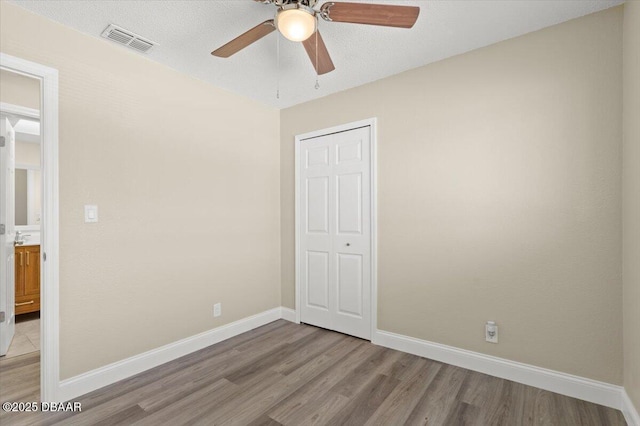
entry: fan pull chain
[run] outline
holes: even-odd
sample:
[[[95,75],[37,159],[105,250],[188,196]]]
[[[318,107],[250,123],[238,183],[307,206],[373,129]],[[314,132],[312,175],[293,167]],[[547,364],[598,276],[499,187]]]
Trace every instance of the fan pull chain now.
[[[317,29],[316,28],[315,37],[315,45],[316,43],[315,50],[315,64],[316,76],[315,89],[318,90],[320,86],[319,84],[318,65],[318,38],[319,34]]]
[[[278,32],[276,35],[277,44],[276,48],[277,52],[277,83],[276,98],[280,100],[280,36]]]

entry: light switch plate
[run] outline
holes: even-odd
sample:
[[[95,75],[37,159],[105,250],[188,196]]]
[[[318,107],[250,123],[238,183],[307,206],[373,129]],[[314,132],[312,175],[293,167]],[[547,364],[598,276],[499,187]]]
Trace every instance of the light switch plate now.
[[[93,223],[98,222],[98,207],[95,205],[85,205],[84,207],[85,219],[85,223]]]

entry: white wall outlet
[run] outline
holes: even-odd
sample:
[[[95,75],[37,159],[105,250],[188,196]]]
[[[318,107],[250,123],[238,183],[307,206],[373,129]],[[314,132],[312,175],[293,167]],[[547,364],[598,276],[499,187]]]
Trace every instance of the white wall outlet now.
[[[485,326],[485,339],[487,342],[494,343],[498,344],[498,327],[494,321],[487,321],[486,325]]]
[[[213,311],[214,317],[218,317],[221,316],[222,312],[221,311],[221,303],[217,303],[214,305],[214,309]]]

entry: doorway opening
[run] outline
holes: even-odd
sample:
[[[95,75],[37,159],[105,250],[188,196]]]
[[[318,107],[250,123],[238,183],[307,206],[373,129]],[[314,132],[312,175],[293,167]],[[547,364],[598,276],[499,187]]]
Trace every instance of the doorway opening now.
[[[2,201],[5,213],[3,217],[9,242],[12,235],[14,247],[13,264],[13,277],[13,285],[9,277],[7,291],[14,290],[5,300],[13,302],[13,313],[8,308],[6,315],[14,317],[15,327],[13,338],[9,334],[3,338],[0,354],[6,359],[40,351],[40,244],[42,209],[41,139],[40,130],[40,80],[0,69],[0,79],[3,90],[0,94],[0,118],[3,122],[3,133],[12,133],[13,140],[5,142],[2,164]],[[4,253],[7,263],[11,261]],[[13,185],[13,191],[6,186]],[[10,136],[2,134],[6,139]],[[13,159],[5,158],[12,155]]]
[[[10,386],[2,386],[2,400],[20,400],[58,402],[59,378],[58,303],[58,75],[55,69],[0,53],[0,121],[1,125],[0,148],[0,356],[4,371],[15,363],[29,365],[24,376],[14,377]]]

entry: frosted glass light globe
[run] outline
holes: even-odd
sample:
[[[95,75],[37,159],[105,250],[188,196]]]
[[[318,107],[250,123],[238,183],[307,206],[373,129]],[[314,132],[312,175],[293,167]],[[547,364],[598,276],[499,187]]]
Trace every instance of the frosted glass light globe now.
[[[316,17],[310,12],[302,8],[297,8],[293,9],[288,9],[280,10],[276,17],[276,24],[277,28],[283,36],[292,41],[299,42],[308,39],[316,30]]]

